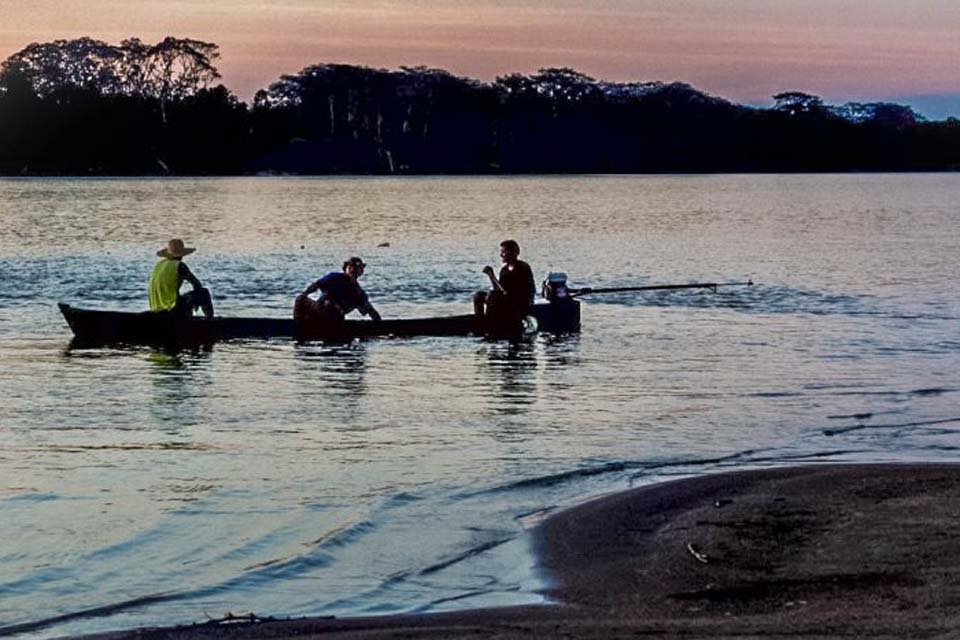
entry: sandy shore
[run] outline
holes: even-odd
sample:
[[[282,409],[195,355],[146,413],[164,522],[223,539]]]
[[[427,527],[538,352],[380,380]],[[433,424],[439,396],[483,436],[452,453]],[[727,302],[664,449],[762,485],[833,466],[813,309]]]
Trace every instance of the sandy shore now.
[[[960,637],[960,465],[815,465],[793,468],[723,474],[665,483],[608,496],[556,514],[537,529],[535,544],[544,567],[556,580],[550,595],[563,604],[540,607],[517,607],[425,615],[343,619],[315,619],[142,630],[96,636],[102,639],[308,638],[316,635],[328,639],[419,638],[623,638],[632,637],[737,638],[793,637],[950,638]]]

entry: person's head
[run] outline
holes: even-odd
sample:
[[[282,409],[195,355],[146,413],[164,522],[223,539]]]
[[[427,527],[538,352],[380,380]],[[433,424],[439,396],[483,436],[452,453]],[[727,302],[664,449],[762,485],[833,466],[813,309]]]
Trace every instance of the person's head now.
[[[520,248],[518,243],[515,240],[509,239],[500,243],[500,256],[504,263],[509,264],[516,262],[520,254]]]
[[[358,279],[363,273],[365,269],[365,264],[361,258],[356,256],[350,258],[343,263],[343,272],[354,279]]]
[[[168,241],[167,247],[162,249],[157,252],[158,257],[178,260],[187,255],[193,253],[196,249],[192,247],[186,247],[182,239],[176,238]]]

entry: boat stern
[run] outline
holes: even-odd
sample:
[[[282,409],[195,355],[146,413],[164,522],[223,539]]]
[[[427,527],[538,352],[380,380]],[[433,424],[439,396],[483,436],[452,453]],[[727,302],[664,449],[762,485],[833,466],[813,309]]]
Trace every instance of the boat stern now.
[[[581,330],[580,302],[572,299],[561,299],[546,303],[539,303],[531,306],[530,313],[537,321],[540,331],[552,333],[575,333]]]

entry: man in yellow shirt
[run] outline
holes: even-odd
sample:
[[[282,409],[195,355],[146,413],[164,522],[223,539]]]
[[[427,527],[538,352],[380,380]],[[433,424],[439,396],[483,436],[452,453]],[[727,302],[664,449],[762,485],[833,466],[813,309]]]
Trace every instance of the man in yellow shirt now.
[[[157,252],[158,257],[162,258],[153,269],[148,286],[150,310],[154,312],[172,312],[179,315],[192,316],[195,310],[199,308],[207,318],[213,317],[214,313],[211,297],[209,292],[182,261],[183,257],[195,251],[194,247],[186,247],[182,239],[171,239],[166,247]],[[184,294],[179,293],[180,287],[185,280],[191,283],[193,290]]]

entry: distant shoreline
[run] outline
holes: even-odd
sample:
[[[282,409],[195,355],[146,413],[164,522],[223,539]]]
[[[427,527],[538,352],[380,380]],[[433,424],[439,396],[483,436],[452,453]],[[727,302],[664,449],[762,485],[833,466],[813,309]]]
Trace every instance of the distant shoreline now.
[[[312,618],[280,621],[208,624],[99,634],[86,637],[108,640],[179,638],[290,638],[319,635],[325,638],[534,638],[568,637],[593,639],[642,635],[691,638],[759,636],[784,633],[800,638],[858,634],[884,638],[925,637],[953,632],[960,621],[955,604],[960,595],[960,540],[955,534],[960,487],[960,464],[815,465],[724,473],[668,482],[599,498],[556,514],[535,530],[535,543],[542,565],[555,580],[548,595],[563,604],[365,618]]]
[[[531,172],[416,173],[237,173],[214,174],[208,173],[184,174],[166,174],[146,173],[142,174],[50,173],[0,174],[0,179],[142,179],[171,180],[205,178],[312,178],[317,177],[334,178],[446,178],[547,177],[565,178],[584,177],[679,176],[728,176],[737,175],[758,176],[781,175],[892,175],[960,174],[960,166],[954,168],[867,170],[868,169],[790,171],[780,170],[758,171],[703,171],[697,172],[677,171],[623,172]]]
[[[32,44],[0,63],[0,169],[3,175],[244,175],[262,173],[309,175],[415,175],[520,174],[880,171],[957,170],[960,166],[960,118],[930,121],[908,106],[889,102],[826,103],[820,96],[790,90],[773,95],[770,108],[738,104],[679,81],[613,82],[595,78],[569,67],[548,67],[531,74],[510,73],[488,83],[425,66],[386,69],[321,62],[282,76],[258,92],[248,105],[218,81],[218,44],[169,36],[153,46],[132,39],[113,44],[88,38]]]

